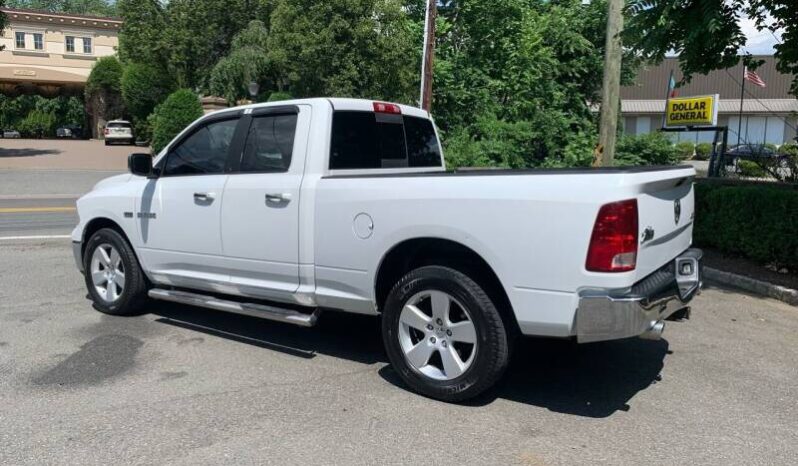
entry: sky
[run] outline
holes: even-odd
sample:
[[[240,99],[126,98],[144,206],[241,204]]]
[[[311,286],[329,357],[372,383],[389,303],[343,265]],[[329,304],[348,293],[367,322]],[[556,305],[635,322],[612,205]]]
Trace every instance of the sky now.
[[[744,19],[741,24],[743,31],[748,39],[748,42],[744,50],[752,54],[771,54],[775,51],[773,47],[780,38],[779,31],[774,34],[767,30],[759,31],[755,27],[753,19]]]

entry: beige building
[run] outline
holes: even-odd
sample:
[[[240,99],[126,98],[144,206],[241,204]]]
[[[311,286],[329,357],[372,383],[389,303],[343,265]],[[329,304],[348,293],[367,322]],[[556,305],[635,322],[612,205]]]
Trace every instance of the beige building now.
[[[713,94],[720,94],[718,125],[728,127],[728,144],[735,145],[738,140],[738,127],[740,142],[754,144],[770,143],[778,145],[791,141],[795,138],[798,125],[798,99],[789,92],[794,76],[778,72],[774,56],[756,56],[765,63],[755,71],[768,85],[763,89],[746,81],[744,97],[742,101],[742,122],[740,116],[743,64],[728,69],[713,71],[706,75],[695,75],[690,83],[676,90],[679,97]],[[681,80],[682,76],[677,58],[672,57],[655,66],[644,68],[638,74],[634,84],[621,89],[621,106],[625,134],[642,134],[657,130],[662,127],[670,74],[673,70],[676,81]],[[714,132],[671,133],[674,139],[698,142],[712,142]]]
[[[24,93],[35,93],[50,97],[58,95],[81,95],[92,67],[98,58],[114,54],[118,45],[118,33],[123,21],[118,19],[66,14],[58,14],[41,11],[3,8],[9,23],[0,38],[0,45],[5,47],[0,53],[0,93],[13,96]]]

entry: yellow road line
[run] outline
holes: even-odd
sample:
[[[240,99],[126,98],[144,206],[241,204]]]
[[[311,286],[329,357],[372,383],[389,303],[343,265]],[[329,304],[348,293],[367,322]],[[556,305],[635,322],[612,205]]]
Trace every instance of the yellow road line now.
[[[72,212],[76,211],[76,207],[21,207],[19,208],[0,208],[0,214],[5,213],[39,213],[62,212]]]

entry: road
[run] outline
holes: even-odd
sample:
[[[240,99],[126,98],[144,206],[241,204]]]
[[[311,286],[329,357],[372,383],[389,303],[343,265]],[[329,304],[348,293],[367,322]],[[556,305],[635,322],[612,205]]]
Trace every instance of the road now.
[[[497,391],[468,405],[448,405],[406,392],[383,355],[376,318],[326,313],[317,328],[303,329],[257,319],[166,304],[153,304],[146,315],[129,318],[107,317],[91,309],[81,277],[74,269],[68,240],[25,240],[0,243],[0,415],[0,464],[219,463],[346,464],[434,463],[439,464],[796,464],[798,460],[798,310],[781,303],[710,287],[697,299],[692,321],[670,324],[662,341],[629,340],[580,346],[566,341],[528,340],[518,349],[506,380]]]
[[[496,390],[464,406],[441,403],[409,393],[386,362],[375,318],[327,312],[316,328],[304,329],[258,319],[153,302],[143,316],[124,318],[104,316],[90,307],[82,277],[75,268],[67,235],[75,222],[74,199],[110,173],[84,168],[63,171],[0,169],[0,238],[0,300],[0,464],[264,464],[619,464],[798,464],[798,309],[785,304],[710,286],[696,300],[691,321],[668,324],[664,339],[655,342],[636,339],[580,346],[568,341],[526,340],[518,347],[505,380]],[[32,235],[52,238],[7,239]]]
[[[77,214],[75,210],[75,201],[101,179],[120,173],[120,170],[42,170],[0,169],[0,242],[3,238],[34,235],[68,235],[77,223]]]

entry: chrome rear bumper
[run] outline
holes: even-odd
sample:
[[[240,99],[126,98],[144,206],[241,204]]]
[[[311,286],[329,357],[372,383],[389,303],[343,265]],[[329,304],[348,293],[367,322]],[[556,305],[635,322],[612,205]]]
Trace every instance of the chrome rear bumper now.
[[[662,331],[663,321],[678,311],[684,309],[701,288],[701,265],[702,251],[698,249],[688,249],[670,263],[628,289],[622,290],[586,290],[580,293],[579,306],[576,314],[575,329],[578,342],[583,343],[619,339],[637,336],[642,336],[656,339]]]

